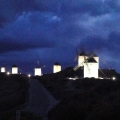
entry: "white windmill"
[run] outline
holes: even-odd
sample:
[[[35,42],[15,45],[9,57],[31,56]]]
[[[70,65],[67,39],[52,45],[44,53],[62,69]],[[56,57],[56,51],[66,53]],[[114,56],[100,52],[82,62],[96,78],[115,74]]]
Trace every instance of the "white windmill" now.
[[[1,68],[1,72],[4,73],[6,72],[6,69],[3,65]]]
[[[57,61],[55,64],[54,62],[53,69],[53,73],[56,73],[61,71],[61,66]]]
[[[12,74],[18,74],[18,67],[15,65],[13,65],[12,68]]]
[[[84,71],[84,78],[89,77],[87,78],[95,77],[93,78],[98,78],[98,72],[99,64],[98,66],[99,61],[99,57],[94,54],[94,53],[89,56],[87,55],[83,52],[81,52],[78,57],[78,65],[73,68],[75,72],[79,67],[83,67]]]
[[[39,61],[37,61],[37,66],[34,70],[34,75],[37,76],[41,76],[42,74],[42,72]]]

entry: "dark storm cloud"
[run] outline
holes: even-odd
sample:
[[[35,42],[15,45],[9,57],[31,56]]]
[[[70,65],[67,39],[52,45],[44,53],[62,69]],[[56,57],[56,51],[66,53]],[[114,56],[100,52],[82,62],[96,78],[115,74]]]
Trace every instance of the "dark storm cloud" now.
[[[51,0],[53,1],[45,0],[1,0],[0,3],[0,26],[3,27],[6,23],[14,20],[20,15],[24,12],[27,14],[28,13],[31,11],[49,12],[55,13],[59,14],[64,17],[63,14],[77,14],[75,13],[83,14],[88,13],[94,16],[97,16],[103,14],[110,13],[111,11],[115,11],[119,10],[120,7],[118,3],[120,1],[116,0],[115,1],[109,0],[105,0],[103,3],[103,0],[80,0],[82,1],[74,0],[60,0],[62,1],[56,0]]]
[[[107,5],[112,9],[113,9],[114,12],[119,12],[120,8],[120,1],[118,0],[106,0]]]
[[[89,34],[95,33],[103,36],[105,36],[109,34],[110,30],[107,30],[112,26],[114,26],[115,22],[116,16],[114,16],[114,20],[111,21],[111,17],[109,13],[115,9],[115,7],[111,8],[112,3],[113,2],[108,0],[104,2],[101,0],[87,0],[82,1],[74,0],[67,0],[59,2],[58,0],[54,0],[50,2],[46,0],[27,0],[23,1],[17,0],[7,0],[5,1],[1,1],[1,7],[2,5],[1,12],[1,25],[4,25],[4,22],[11,21],[13,17],[17,21],[10,26],[11,27],[5,28],[4,33],[7,28],[7,31],[13,30],[13,32],[9,33],[10,37],[11,35],[15,37],[13,41],[16,39],[18,42],[18,40],[23,41],[28,40],[33,44],[32,42],[34,39],[36,44],[39,38],[41,42],[45,41],[48,42],[48,47],[50,43],[49,41],[55,42],[57,39],[57,44],[62,44],[60,43],[65,42],[67,44],[71,43],[75,41],[76,43],[77,44],[84,40],[84,39],[89,36],[91,37]],[[114,5],[118,6],[117,1],[115,1],[113,5]],[[23,47],[20,45],[22,50]],[[56,9],[56,11],[54,10],[52,9]]]
[[[80,44],[80,46],[81,46],[87,50],[99,50],[105,47],[106,47],[107,43],[105,40],[106,39],[101,38],[98,36],[89,36],[85,38],[84,38]]]
[[[53,44],[48,42],[44,39],[45,40],[41,39],[43,40],[37,40],[27,41],[17,40],[9,38],[1,38],[0,41],[0,53],[8,52],[15,51],[21,51],[29,49],[45,48],[53,47]]]
[[[76,40],[77,42],[75,43],[79,43],[87,37],[90,36],[91,32],[94,33],[97,31],[100,31],[100,33],[95,33],[101,35],[106,36],[112,31],[108,30],[107,30],[105,26],[109,26],[108,29],[113,25],[114,27],[114,21],[116,20],[116,16],[113,21],[109,21],[113,18],[109,17],[111,13],[113,13],[117,10],[119,5],[117,0],[113,2],[110,0],[80,0],[82,1],[74,0],[63,0],[61,1],[57,0],[53,0],[49,2],[49,0],[23,0],[25,1],[17,0],[5,0],[7,1],[2,0],[0,5],[0,25],[3,26],[8,22],[13,20],[18,22],[16,22],[8,28],[8,32],[11,29],[16,29],[12,32],[14,33],[8,33],[10,34],[18,37],[21,41],[26,39],[31,41],[34,39],[41,39],[41,41],[45,41],[43,40],[50,41],[55,42],[55,38],[56,39],[58,43],[56,44],[61,44],[62,40],[71,43]],[[18,19],[20,16],[22,17],[23,21]],[[105,18],[104,15],[107,16],[108,14],[108,19]],[[104,25],[106,20],[106,24],[109,23],[108,25]],[[104,32],[101,31],[104,30]],[[50,44],[49,42],[47,43]]]
[[[8,25],[3,28],[0,29],[0,35],[1,49],[0,47],[1,52],[5,52],[28,49],[43,48],[50,47],[54,47],[55,43],[54,34],[54,29],[52,30],[53,29],[49,26],[50,27],[46,26],[51,24],[50,23],[54,24],[54,22],[50,20],[54,19],[50,16],[44,17],[47,15],[42,15],[38,13],[30,13],[30,14],[26,16],[27,15],[22,15],[18,17],[18,19],[14,22]],[[32,18],[36,17],[35,18],[35,19]]]
[[[46,10],[44,11],[48,10],[48,6],[43,3],[45,2],[41,2],[37,0],[1,0],[0,3],[0,26],[2,27],[8,22],[12,22],[14,20],[20,15],[24,12],[28,12],[27,13],[30,11],[37,11],[37,10],[41,11]]]
[[[26,58],[32,65],[31,61],[36,60],[38,56],[42,56],[42,61],[47,61],[50,65],[55,60],[59,62],[59,60],[65,64],[63,65],[72,64],[75,54],[75,49],[83,47],[88,51],[97,50],[101,54],[105,54],[107,60],[114,60],[110,55],[111,53],[115,58],[116,54],[113,53],[118,53],[120,49],[119,47],[120,29],[120,14],[119,16],[120,8],[120,4],[119,0],[51,0],[53,1],[47,0],[1,0],[0,3],[0,52],[2,53],[6,52],[12,53],[19,51],[16,53],[24,58],[26,57],[25,51],[32,51],[27,53],[32,53],[32,58]],[[34,55],[38,51],[38,55]],[[21,61],[25,61],[22,58]],[[13,61],[12,58],[9,60]],[[116,64],[119,62],[117,60]],[[63,58],[60,56],[63,55]]]
[[[111,32],[109,35],[108,42],[107,40],[108,44],[107,47],[112,53],[113,54],[119,56],[120,46],[120,34],[117,32]]]
[[[103,2],[99,0],[80,0],[82,1],[74,0],[66,0],[66,1],[62,3],[61,8],[62,12],[65,13],[69,14],[74,13],[72,14],[80,13],[78,14],[82,13],[80,14],[88,13],[92,15],[93,16],[95,16],[108,13],[110,12],[110,10],[109,5],[108,7],[105,3],[104,5]]]
[[[99,50],[103,51],[102,50],[107,51],[108,51],[112,54],[118,55],[120,53],[117,51],[120,51],[120,34],[115,32],[110,32],[110,34],[109,34],[107,39],[105,39],[99,36],[89,36],[83,39],[79,45],[80,46],[84,48],[88,51],[89,50],[101,51]]]

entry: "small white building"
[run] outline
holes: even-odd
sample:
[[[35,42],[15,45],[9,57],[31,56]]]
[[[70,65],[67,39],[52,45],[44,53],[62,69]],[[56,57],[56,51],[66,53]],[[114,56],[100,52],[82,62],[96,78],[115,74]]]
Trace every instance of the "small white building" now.
[[[37,76],[42,76],[42,72],[41,67],[36,67],[34,70],[34,75]]]
[[[15,65],[13,65],[12,68],[12,74],[18,74],[18,67]]]
[[[61,66],[57,61],[53,66],[53,73],[56,73],[61,71]]]
[[[6,72],[6,68],[5,67],[1,67],[1,72],[4,73]]]

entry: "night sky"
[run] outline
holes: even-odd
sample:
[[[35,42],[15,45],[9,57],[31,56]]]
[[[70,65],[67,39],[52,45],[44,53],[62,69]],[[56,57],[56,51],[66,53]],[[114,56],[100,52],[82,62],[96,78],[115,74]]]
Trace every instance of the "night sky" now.
[[[114,68],[118,72],[120,72],[120,11],[120,0],[0,0],[0,66],[6,66],[7,70],[11,70],[11,65],[15,64],[19,67],[22,72],[27,73],[33,73],[34,69],[37,65],[37,62],[39,59],[41,66],[47,65],[43,69],[44,73],[48,72],[52,72],[52,67],[55,62],[59,62],[63,68],[76,65],[77,61],[75,63],[74,59],[76,55],[76,48],[78,51],[84,49],[88,53],[94,51],[100,58],[100,66],[106,68]]]

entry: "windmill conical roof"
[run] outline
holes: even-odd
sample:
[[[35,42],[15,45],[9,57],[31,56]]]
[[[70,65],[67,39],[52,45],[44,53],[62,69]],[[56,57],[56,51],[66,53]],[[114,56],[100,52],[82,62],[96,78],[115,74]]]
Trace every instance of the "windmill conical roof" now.
[[[5,68],[5,66],[1,66],[1,68]]]
[[[61,65],[57,62],[55,63],[53,64],[55,65]]]
[[[94,58],[90,58],[90,60],[89,58],[87,62],[92,63],[90,62],[94,63],[98,63],[97,62]]]
[[[15,64],[11,67],[17,67]]]
[[[39,65],[34,68],[41,68]]]
[[[84,51],[83,51],[78,55],[82,56],[86,56],[86,55]]]

